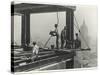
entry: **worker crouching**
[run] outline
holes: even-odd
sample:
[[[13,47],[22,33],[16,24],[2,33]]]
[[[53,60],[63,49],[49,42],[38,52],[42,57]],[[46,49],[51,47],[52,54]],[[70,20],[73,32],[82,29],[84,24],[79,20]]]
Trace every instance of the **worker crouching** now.
[[[31,58],[33,62],[37,57],[38,59],[39,47],[36,43],[37,42],[33,42],[33,46],[32,53],[32,58]]]

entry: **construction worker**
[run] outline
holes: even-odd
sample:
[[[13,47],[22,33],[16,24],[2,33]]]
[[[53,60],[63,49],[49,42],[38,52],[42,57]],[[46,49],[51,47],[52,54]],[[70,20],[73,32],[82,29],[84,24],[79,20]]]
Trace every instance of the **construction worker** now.
[[[64,43],[65,45],[66,48],[67,46],[67,36],[66,32],[68,31],[66,31],[67,29],[66,25],[63,30],[61,32],[61,48],[64,48]]]
[[[55,27],[56,39],[56,47],[58,50],[59,46],[59,37],[58,28],[57,30],[58,25],[56,24],[55,23]]]
[[[33,42],[33,47],[32,51],[33,49],[32,53],[33,51],[32,56],[32,61],[34,61],[34,59],[38,57],[39,50],[39,46],[35,43],[37,42]]]
[[[50,33],[49,33],[52,37],[55,36],[56,36],[56,49],[60,48],[59,47],[59,35],[57,27],[58,27],[58,24],[53,25],[55,26],[55,30],[54,31],[50,31]]]
[[[55,36],[56,36],[56,49],[60,48],[59,47],[59,35],[57,27],[58,27],[58,24],[55,24],[55,30],[50,32],[50,35]]]
[[[76,35],[75,44],[75,48],[80,48],[81,46],[81,42],[79,38],[78,33],[74,34]]]

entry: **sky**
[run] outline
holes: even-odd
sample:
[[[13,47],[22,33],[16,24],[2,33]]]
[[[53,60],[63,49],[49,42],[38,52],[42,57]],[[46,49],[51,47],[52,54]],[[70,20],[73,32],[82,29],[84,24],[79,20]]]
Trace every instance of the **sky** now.
[[[33,40],[37,41],[41,46],[43,46],[49,37],[49,32],[52,30],[54,30],[54,24],[58,23],[57,22],[57,12],[52,12],[54,13],[49,13],[35,14],[31,14],[30,27],[31,35],[30,40],[31,38],[31,44]],[[88,5],[90,6],[86,5],[83,6],[80,5],[76,6],[76,9],[74,13],[75,16],[79,25],[80,30],[83,25],[84,27],[84,23],[82,22],[85,22],[85,26],[87,30],[87,32],[85,30],[84,28],[83,32],[85,32],[87,33],[83,34],[85,37],[87,34],[88,38],[86,37],[84,38],[88,40],[89,39],[90,39],[89,44],[92,43],[94,45],[96,44],[97,38],[97,24],[98,26],[97,22],[98,24],[97,19],[98,17],[97,12],[97,8],[96,6]],[[14,36],[15,36],[14,38],[16,42],[16,43],[20,45],[21,43],[21,16],[14,16],[14,34],[15,32]],[[65,12],[60,12],[58,13],[59,21],[59,28],[58,26],[59,33],[59,35],[61,31],[66,24],[66,17]],[[50,40],[48,45],[46,46],[49,46],[51,44],[55,44],[55,36],[54,38],[50,38],[52,39]],[[77,23],[75,22],[74,22],[75,24]],[[76,31],[77,33],[77,30]]]
[[[77,19],[79,24],[80,24],[81,27],[81,24],[82,26],[84,19],[89,32],[89,36],[93,37],[94,39],[96,35],[97,37],[97,22],[98,24],[97,20],[98,22],[97,8],[98,7],[94,6],[90,5],[91,6],[85,5],[87,6],[83,5],[85,6],[77,6],[77,8],[75,12],[75,15]]]

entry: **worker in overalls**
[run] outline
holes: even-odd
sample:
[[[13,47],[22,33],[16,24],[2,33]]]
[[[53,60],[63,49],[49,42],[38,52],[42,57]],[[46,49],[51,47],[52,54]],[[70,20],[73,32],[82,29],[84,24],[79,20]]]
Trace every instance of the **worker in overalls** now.
[[[35,43],[37,42],[33,42],[33,46],[32,53],[32,60],[33,62],[35,58],[36,59],[38,56],[39,50],[39,46]]]
[[[56,23],[55,26],[55,32],[56,36],[55,34],[56,38],[56,47],[58,50],[59,46],[59,37],[58,28],[57,30],[58,25]]]
[[[57,30],[58,25],[57,24],[53,25],[55,26],[55,30],[49,32],[51,33],[49,33],[52,37],[56,36],[56,49],[59,49],[59,37],[58,28]]]
[[[61,32],[61,46],[62,50],[65,46],[66,49],[67,45],[67,36],[66,31],[67,33],[67,27],[65,26],[63,30]],[[64,44],[65,44],[65,45],[64,46]]]

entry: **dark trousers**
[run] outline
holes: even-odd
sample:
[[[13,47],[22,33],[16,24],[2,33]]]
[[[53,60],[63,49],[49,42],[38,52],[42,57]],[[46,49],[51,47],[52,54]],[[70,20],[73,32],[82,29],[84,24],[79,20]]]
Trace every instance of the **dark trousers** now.
[[[68,44],[68,41],[63,39],[61,39],[61,49],[66,48],[67,48]],[[64,44],[65,44],[65,45],[64,46]]]
[[[64,47],[64,41],[65,40],[61,39],[61,49],[65,48]]]
[[[56,48],[59,49],[59,36],[57,34],[56,39]]]

